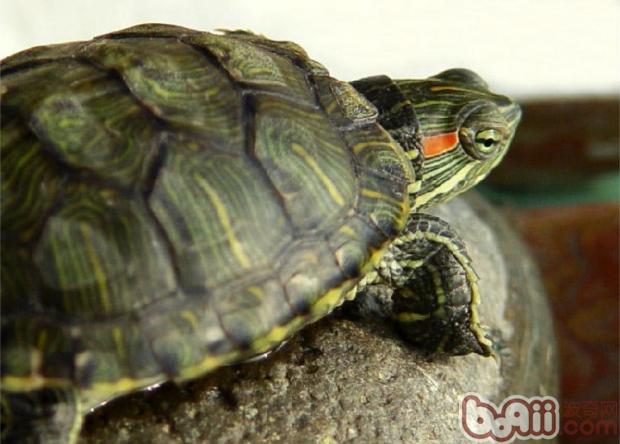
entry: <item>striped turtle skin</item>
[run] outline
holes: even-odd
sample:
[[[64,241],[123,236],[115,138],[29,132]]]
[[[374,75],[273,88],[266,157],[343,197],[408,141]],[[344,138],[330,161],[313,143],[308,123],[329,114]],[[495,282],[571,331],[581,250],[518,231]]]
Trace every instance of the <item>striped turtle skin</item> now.
[[[84,412],[116,396],[169,380],[184,381],[272,349],[300,328],[326,315],[354,293],[361,278],[370,274],[393,241],[405,230],[411,213],[431,203],[444,200],[476,183],[501,159],[513,134],[518,111],[509,99],[489,93],[473,73],[455,69],[425,81],[395,81],[383,76],[347,83],[336,80],[297,45],[239,31],[211,34],[168,25],[141,25],[87,41],[33,48],[1,61],[2,78],[2,216],[1,225],[3,442],[75,442]],[[480,133],[469,135],[459,128],[465,119],[486,118],[490,105],[506,129],[500,149],[489,145],[486,155]],[[486,343],[479,330],[473,295],[466,306],[479,343]],[[472,136],[471,150],[464,149],[462,139]],[[498,107],[510,108],[510,113],[497,113]],[[464,350],[487,354],[487,348]]]

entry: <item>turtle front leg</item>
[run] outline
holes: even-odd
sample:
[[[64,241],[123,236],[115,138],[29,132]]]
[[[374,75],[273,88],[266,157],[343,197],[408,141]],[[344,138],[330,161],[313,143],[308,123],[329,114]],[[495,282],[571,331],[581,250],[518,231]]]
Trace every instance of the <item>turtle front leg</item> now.
[[[370,312],[394,319],[405,337],[413,343],[432,353],[441,352],[453,355],[461,355],[473,352],[486,356],[492,353],[492,343],[485,336],[479,324],[477,308],[479,297],[477,278],[463,242],[447,223],[436,217],[425,214],[412,214],[404,231],[392,244],[377,267],[362,280],[358,286],[356,299],[362,312]]]
[[[1,443],[6,444],[74,444],[77,440],[82,420],[82,413],[74,390],[69,388],[45,388],[36,390],[20,392],[1,391],[2,413],[2,428]]]

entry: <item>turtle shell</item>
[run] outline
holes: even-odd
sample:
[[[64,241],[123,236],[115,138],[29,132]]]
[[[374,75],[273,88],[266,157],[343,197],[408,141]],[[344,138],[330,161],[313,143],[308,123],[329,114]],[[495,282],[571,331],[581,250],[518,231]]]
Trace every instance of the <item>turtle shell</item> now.
[[[214,34],[165,25],[141,25],[89,41],[34,48],[2,61],[2,388],[15,391],[51,386],[76,386],[98,401],[168,379],[183,380],[270,349],[304,325],[327,314],[339,304],[404,225],[409,209],[407,187],[415,175],[402,149],[377,122],[377,110],[349,84],[335,80],[298,46],[239,31]]]

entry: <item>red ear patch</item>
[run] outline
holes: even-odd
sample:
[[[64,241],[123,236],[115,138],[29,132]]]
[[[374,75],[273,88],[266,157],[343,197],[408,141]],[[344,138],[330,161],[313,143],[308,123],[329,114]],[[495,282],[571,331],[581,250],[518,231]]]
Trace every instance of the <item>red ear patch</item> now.
[[[428,158],[440,155],[456,148],[458,144],[458,137],[457,132],[451,132],[427,137],[423,139],[423,153],[425,158]]]

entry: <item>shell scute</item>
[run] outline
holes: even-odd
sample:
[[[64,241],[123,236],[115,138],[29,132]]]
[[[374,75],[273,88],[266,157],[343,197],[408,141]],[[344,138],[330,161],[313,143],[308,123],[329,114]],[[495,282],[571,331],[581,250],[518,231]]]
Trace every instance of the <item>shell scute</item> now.
[[[78,386],[98,401],[170,378],[184,380],[272,348],[303,326],[333,310],[374,262],[392,236],[403,227],[409,208],[407,186],[414,173],[397,143],[378,125],[376,109],[346,83],[331,79],[323,66],[309,58],[303,49],[289,42],[275,42],[245,31],[214,35],[166,25],[141,25],[84,42],[33,51],[12,60],[2,89],[3,124],[2,175],[4,199],[2,203],[3,253],[7,247],[14,259],[3,260],[3,384],[13,390],[21,390],[55,382]],[[25,266],[33,270],[32,284],[16,271]],[[20,166],[26,158],[33,171],[31,179]],[[40,342],[40,336],[54,338],[54,342]],[[30,203],[26,209],[17,199]]]

